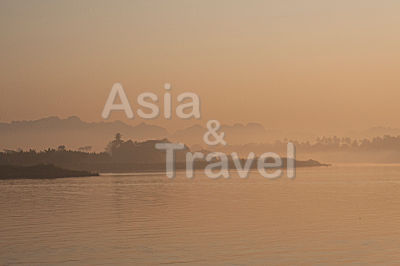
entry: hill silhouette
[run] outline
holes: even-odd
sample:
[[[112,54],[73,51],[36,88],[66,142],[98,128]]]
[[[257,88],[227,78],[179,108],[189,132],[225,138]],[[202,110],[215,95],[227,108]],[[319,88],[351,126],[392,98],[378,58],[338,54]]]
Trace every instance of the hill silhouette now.
[[[248,123],[246,124],[236,123],[232,125],[222,125],[219,131],[225,133],[225,140],[230,144],[241,144],[247,139],[253,141],[259,142],[264,141],[269,138],[268,132],[261,124],[257,123]],[[171,135],[169,139],[181,141],[188,144],[204,144],[203,139],[203,135],[209,130],[205,127],[197,124],[187,128],[177,131]]]
[[[168,131],[162,127],[151,125],[144,123],[134,126],[129,125],[120,121],[106,122],[83,122],[80,118],[73,116],[63,119],[54,116],[30,121],[14,121],[10,123],[0,123],[0,137],[2,141],[0,144],[0,149],[27,149],[34,148],[40,150],[46,149],[49,147],[57,147],[61,140],[64,145],[78,149],[86,146],[86,150],[90,146],[92,151],[104,151],[104,143],[106,143],[117,131],[127,137],[139,140],[162,138],[168,136]]]
[[[15,121],[8,123],[0,123],[0,137],[2,141],[0,144],[0,150],[8,149],[9,150],[23,149],[25,150],[33,148],[39,150],[47,149],[49,147],[57,147],[62,139],[62,144],[77,150],[81,148],[84,151],[95,151],[100,152],[104,150],[104,145],[116,132],[120,132],[125,137],[139,141],[168,138],[170,140],[183,142],[187,144],[203,144],[203,135],[208,129],[200,125],[196,125],[171,133],[166,129],[159,126],[143,123],[133,126],[120,121],[104,122],[88,122],[82,121],[78,116],[73,116],[63,119],[56,116],[52,116],[40,119],[34,120]],[[240,144],[246,139],[253,141],[261,141],[268,138],[267,132],[261,124],[256,123],[240,124],[238,123],[231,126],[223,124],[221,130],[225,132],[228,143],[235,144]]]
[[[67,150],[65,146],[61,145],[56,149],[49,149],[37,152],[35,150],[23,151],[10,151],[0,152],[0,165],[29,166],[49,164],[68,169],[101,172],[130,172],[153,171],[165,171],[165,166],[166,156],[165,151],[155,149],[156,143],[171,143],[166,139],[141,141],[123,140],[121,134],[116,134],[114,140],[110,141],[106,148],[105,152],[96,153],[71,150]],[[175,151],[176,165],[177,169],[186,169],[186,153],[190,151],[189,147],[185,146],[184,149]],[[297,167],[314,166],[323,166],[319,162],[311,160],[306,161],[296,161]],[[210,163],[203,159],[195,161],[194,168],[203,168]],[[230,167],[235,167],[231,158],[229,162]],[[283,167],[286,165],[286,159],[282,157]],[[256,168],[256,159],[254,161],[252,168]]]

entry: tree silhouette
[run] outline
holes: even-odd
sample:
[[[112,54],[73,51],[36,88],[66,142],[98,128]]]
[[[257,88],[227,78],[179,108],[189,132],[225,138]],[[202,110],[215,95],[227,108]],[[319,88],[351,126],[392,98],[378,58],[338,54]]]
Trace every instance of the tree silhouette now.
[[[115,150],[119,148],[124,142],[122,139],[122,135],[119,133],[118,132],[115,136],[114,140],[108,143],[108,145],[106,147],[106,152],[110,154],[111,155],[113,154]]]

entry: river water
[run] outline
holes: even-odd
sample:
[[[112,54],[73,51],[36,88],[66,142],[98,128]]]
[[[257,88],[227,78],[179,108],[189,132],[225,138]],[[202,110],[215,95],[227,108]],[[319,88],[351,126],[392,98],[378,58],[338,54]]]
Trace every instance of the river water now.
[[[135,174],[117,175],[109,174],[96,177],[47,180],[12,180],[0,181],[0,265],[24,264],[29,265],[63,264],[68,265],[110,264],[143,265],[167,264],[214,265],[274,265],[358,263],[400,264],[400,165],[341,165],[329,167],[297,169],[297,178],[293,180],[284,177],[276,180],[265,179],[254,171],[247,180],[233,174],[231,178],[214,180],[207,178],[200,170],[192,180],[188,180],[181,171],[173,181],[162,174]]]

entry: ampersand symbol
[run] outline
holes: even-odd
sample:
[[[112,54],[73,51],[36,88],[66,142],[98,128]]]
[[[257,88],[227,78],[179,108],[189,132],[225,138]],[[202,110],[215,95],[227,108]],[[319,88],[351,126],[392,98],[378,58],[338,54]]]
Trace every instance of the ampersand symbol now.
[[[219,144],[226,145],[224,138],[225,133],[223,132],[219,134],[217,133],[218,129],[219,131],[220,125],[219,121],[215,120],[209,120],[207,123],[207,127],[208,131],[204,134],[203,139],[203,141],[207,144],[211,146],[214,146]],[[212,142],[210,139],[210,134],[214,139]]]

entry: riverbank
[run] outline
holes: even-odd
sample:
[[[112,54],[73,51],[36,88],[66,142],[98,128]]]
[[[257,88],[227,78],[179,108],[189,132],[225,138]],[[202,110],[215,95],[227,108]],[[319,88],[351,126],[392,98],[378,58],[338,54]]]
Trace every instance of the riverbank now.
[[[28,166],[2,165],[0,165],[0,179],[41,179],[58,178],[75,177],[79,177],[98,176],[98,173],[93,173],[88,171],[76,170],[71,170],[65,169],[55,166],[51,164],[38,164],[40,165]]]

